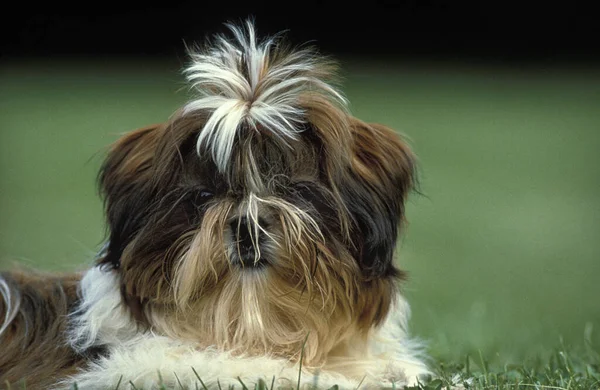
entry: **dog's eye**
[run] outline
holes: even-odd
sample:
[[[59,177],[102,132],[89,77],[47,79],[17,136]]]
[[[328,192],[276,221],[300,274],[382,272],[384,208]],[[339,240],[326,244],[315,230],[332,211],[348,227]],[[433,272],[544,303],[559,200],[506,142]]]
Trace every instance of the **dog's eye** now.
[[[193,197],[193,202],[196,206],[200,206],[207,202],[209,200],[213,198],[214,194],[214,193],[208,190],[204,189],[203,190],[199,190],[194,192]]]

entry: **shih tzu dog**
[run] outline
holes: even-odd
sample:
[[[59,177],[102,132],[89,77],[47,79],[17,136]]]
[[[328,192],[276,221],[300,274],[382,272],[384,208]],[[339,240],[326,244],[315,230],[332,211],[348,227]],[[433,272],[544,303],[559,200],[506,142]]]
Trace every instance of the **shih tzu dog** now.
[[[128,133],[112,146],[98,176],[105,203],[109,237],[92,268],[83,273],[52,275],[15,271],[3,273],[0,279],[0,386],[19,386],[23,381],[29,389],[65,388],[96,389],[134,386],[139,389],[250,386],[263,381],[278,388],[302,388],[405,386],[429,371],[418,345],[407,336],[406,325],[410,309],[398,290],[404,274],[394,263],[395,244],[404,218],[404,203],[415,182],[415,159],[406,143],[394,131],[382,125],[366,123],[352,116],[341,93],[334,87],[335,65],[312,49],[287,47],[280,36],[258,40],[252,22],[230,26],[231,36],[217,35],[204,47],[192,49],[185,73],[196,96],[165,122]]]

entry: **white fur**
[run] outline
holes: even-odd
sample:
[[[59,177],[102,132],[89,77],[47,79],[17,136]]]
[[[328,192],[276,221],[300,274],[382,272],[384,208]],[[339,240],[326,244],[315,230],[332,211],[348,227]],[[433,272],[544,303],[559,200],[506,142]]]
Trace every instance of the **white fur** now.
[[[122,303],[117,274],[114,272],[106,271],[99,267],[94,267],[86,272],[79,285],[79,291],[81,302],[77,310],[71,314],[68,341],[77,351],[83,351],[94,346],[119,344],[130,340],[136,336],[137,329],[133,321]]]
[[[193,343],[178,340],[148,332],[138,332],[121,304],[116,273],[95,267],[87,272],[81,283],[82,303],[78,315],[74,316],[71,340],[78,348],[95,345],[105,345],[108,349],[108,354],[84,368],[77,374],[60,384],[59,388],[72,388],[72,383],[77,383],[79,389],[93,389],[114,388],[120,380],[123,386],[131,382],[139,389],[158,389],[161,383],[170,388],[180,388],[180,384],[187,389],[203,388],[192,366],[208,388],[217,388],[219,383],[224,389],[231,385],[241,389],[240,380],[251,389],[261,378],[270,386],[274,377],[276,388],[295,388],[298,382],[299,365],[280,358],[266,356],[250,357],[241,357],[210,349],[199,350]],[[406,324],[410,313],[406,301],[399,296],[398,303],[382,327],[373,334],[370,343],[370,356],[363,351],[356,359],[338,359],[332,366],[315,373],[303,369],[300,379],[301,388],[310,388],[316,383],[319,388],[328,388],[336,384],[341,388],[355,388],[359,385],[369,387],[394,384],[398,387],[415,384],[417,376],[430,372],[421,358],[416,344],[409,340],[406,333]],[[343,375],[340,371],[353,372],[354,379]]]
[[[403,372],[408,379],[409,385],[415,385],[419,376],[426,374],[432,374],[426,362],[428,358],[424,352],[422,343],[416,339],[409,337],[408,332],[408,323],[411,313],[409,303],[400,295],[399,295],[390,313],[383,324],[373,336],[369,343],[371,352],[374,356],[378,356],[382,359],[388,359],[392,367],[390,371],[397,372]]]
[[[4,320],[0,329],[0,336],[5,332],[8,327],[16,317],[19,310],[21,301],[21,297],[18,291],[11,291],[10,287],[4,278],[0,277],[0,297],[4,301],[5,307],[5,311]]]
[[[169,388],[179,388],[179,382],[187,389],[194,389],[196,385],[203,387],[191,367],[195,369],[203,383],[209,388],[217,388],[218,382],[226,389],[231,385],[241,388],[240,378],[250,389],[261,379],[270,384],[274,376],[277,384],[285,388],[294,386],[297,382],[299,371],[296,365],[288,364],[285,360],[266,357],[233,357],[226,353],[208,350],[199,351],[191,344],[151,334],[142,334],[126,345],[115,345],[110,351],[110,356],[97,361],[85,371],[72,378],[79,388],[88,389],[104,388],[106,386],[116,386],[120,379],[125,385],[130,381],[139,389],[158,389],[161,382]],[[343,388],[356,387],[357,382],[348,379],[339,374],[325,373],[319,379],[320,385],[331,385],[336,383]],[[314,383],[314,376],[304,372],[300,382],[305,386]],[[64,383],[68,387],[72,383]]]
[[[295,51],[279,62],[273,63],[271,50],[278,45],[274,36],[258,43],[253,25],[249,20],[245,30],[233,25],[228,25],[233,34],[234,40],[229,40],[222,36],[217,36],[215,46],[202,52],[191,52],[192,63],[185,71],[189,82],[200,94],[199,98],[188,103],[184,108],[184,113],[206,112],[210,115],[198,137],[197,148],[200,155],[203,145],[208,147],[219,170],[224,172],[229,162],[234,141],[241,124],[245,123],[254,129],[258,124],[284,141],[297,138],[297,133],[301,130],[299,124],[305,122],[304,113],[298,99],[305,94],[320,94],[343,108],[346,104],[346,100],[336,89],[322,80],[321,60],[309,49]]]

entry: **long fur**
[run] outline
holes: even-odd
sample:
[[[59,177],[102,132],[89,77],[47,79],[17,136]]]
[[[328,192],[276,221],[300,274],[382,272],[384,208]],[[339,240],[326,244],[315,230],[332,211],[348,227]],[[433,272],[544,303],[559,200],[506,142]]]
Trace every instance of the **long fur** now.
[[[84,275],[42,276],[14,273],[0,277],[0,340],[9,352],[0,357],[0,381],[28,380],[28,388],[41,388],[53,383],[66,388],[75,381],[80,388],[101,388],[125,379],[140,387],[156,388],[160,376],[166,385],[195,387],[197,372],[207,385],[267,382],[273,378],[281,385],[296,383],[302,367],[301,385],[356,387],[359,383],[403,386],[428,371],[422,353],[406,332],[409,309],[399,289],[405,276],[394,260],[396,241],[404,222],[404,203],[415,182],[415,159],[407,144],[392,130],[382,125],[365,123],[350,114],[343,94],[334,87],[335,65],[312,48],[288,48],[279,36],[259,41],[251,21],[242,26],[230,25],[231,38],[219,34],[209,45],[190,50],[190,63],[184,71],[196,96],[165,122],[127,133],[112,146],[98,176],[105,205],[109,237],[95,264]]]
[[[94,356],[97,351],[89,348],[84,354],[77,354],[65,341],[68,313],[74,309],[77,301],[76,292],[79,275],[51,275],[28,271],[13,271],[15,272],[0,274],[0,283],[2,294],[0,301],[0,316],[8,319],[1,324],[0,339],[0,388],[8,384],[16,387],[24,385],[28,388],[47,388],[57,381],[76,372],[77,367],[86,359]]]
[[[215,348],[199,349],[196,343],[166,337],[151,331],[136,332],[130,318],[113,295],[116,288],[114,271],[102,270],[96,267],[87,272],[84,279],[95,280],[94,284],[82,283],[82,302],[80,307],[87,307],[85,319],[80,317],[69,333],[71,343],[81,346],[83,341],[95,340],[96,346],[102,345],[112,352],[95,360],[79,373],[61,382],[63,388],[69,388],[75,383],[81,388],[98,388],[98,384],[106,385],[132,382],[138,388],[155,388],[160,381],[168,387],[178,387],[180,383],[192,390],[201,380],[210,388],[217,388],[217,381],[226,388],[230,385],[239,386],[241,381],[248,386],[253,386],[261,380],[269,384],[274,379],[276,384],[284,388],[296,387],[299,377],[302,388],[309,388],[315,384],[327,388],[336,384],[342,388],[356,388],[360,382],[366,386],[415,384],[418,375],[427,372],[421,348],[406,337],[406,327],[410,312],[404,299],[399,297],[397,305],[382,326],[373,335],[366,351],[357,345],[355,356],[341,355],[332,357],[329,363],[317,371],[305,369],[300,371],[299,361],[266,355],[249,356],[232,354]],[[362,374],[359,378],[353,375],[358,365]]]

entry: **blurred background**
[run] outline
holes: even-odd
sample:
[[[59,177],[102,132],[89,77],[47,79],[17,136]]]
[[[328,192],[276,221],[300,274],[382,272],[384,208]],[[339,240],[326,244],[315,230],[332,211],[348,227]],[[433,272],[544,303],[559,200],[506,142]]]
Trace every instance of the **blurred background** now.
[[[408,137],[420,160],[421,194],[412,196],[407,211],[409,222],[398,251],[398,261],[411,277],[403,289],[413,306],[412,332],[429,342],[430,351],[437,359],[462,359],[466,353],[481,354],[499,364],[540,355],[563,342],[577,347],[587,341],[598,345],[600,322],[600,53],[595,39],[593,13],[575,2],[553,6],[491,1],[472,4],[443,1],[415,1],[336,4],[319,0],[299,3],[249,4],[174,1],[167,7],[136,6],[109,1],[79,9],[74,6],[17,4],[4,18],[0,40],[0,269],[19,264],[50,270],[71,270],[88,266],[105,236],[101,202],[94,182],[107,146],[124,132],[165,119],[189,97],[180,71],[185,62],[185,43],[202,42],[206,35],[225,31],[223,22],[255,17],[259,34],[272,34],[286,29],[292,43],[311,42],[340,61],[344,89],[356,117],[389,125]]]

